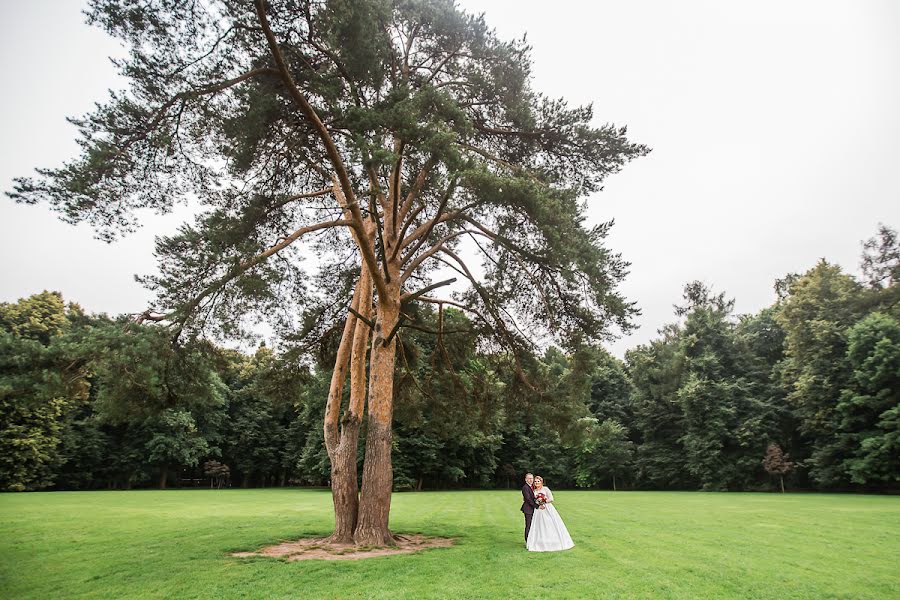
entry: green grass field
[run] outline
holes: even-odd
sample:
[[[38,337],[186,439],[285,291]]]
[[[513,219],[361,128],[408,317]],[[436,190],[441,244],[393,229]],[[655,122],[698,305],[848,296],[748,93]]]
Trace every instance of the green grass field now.
[[[0,494],[0,598],[38,598],[521,598],[539,594],[546,598],[900,598],[900,497],[833,495],[558,491],[557,504],[577,547],[561,553],[528,553],[524,549],[518,491],[395,493],[391,524],[394,531],[458,537],[457,546],[415,554],[348,561],[288,561],[266,558],[237,559],[226,555],[233,550],[251,550],[280,540],[328,534],[332,519],[329,491],[307,489],[100,492]]]

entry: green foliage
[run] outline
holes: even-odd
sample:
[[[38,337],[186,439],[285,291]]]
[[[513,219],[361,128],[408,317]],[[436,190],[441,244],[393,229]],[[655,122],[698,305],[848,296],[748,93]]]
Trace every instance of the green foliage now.
[[[696,476],[704,489],[742,489],[759,474],[756,468],[758,457],[765,451],[765,441],[773,432],[774,423],[770,421],[771,409],[765,405],[764,399],[757,399],[746,372],[748,357],[735,332],[736,325],[730,317],[733,301],[725,301],[723,293],[714,297],[702,286],[696,283],[686,288],[686,296],[692,303],[686,318],[680,344],[686,376],[675,396],[684,414],[685,433],[679,441],[683,444],[689,472]]]
[[[298,417],[292,421],[288,431],[287,453],[288,467],[295,473],[294,478],[300,483],[317,485],[326,485],[330,480],[331,475],[329,458],[325,447],[323,427],[326,401],[331,377],[331,369],[317,369],[298,397]],[[365,443],[361,436],[360,447]],[[363,452],[358,452],[358,456],[362,456]]]
[[[124,43],[128,54],[116,62],[129,85],[81,119],[71,119],[80,131],[81,156],[56,169],[40,169],[38,178],[18,178],[10,197],[25,203],[45,202],[68,222],[90,222],[102,239],[111,240],[136,228],[140,209],[170,212],[175,204],[195,197],[204,207],[195,222],[158,241],[159,274],[140,279],[158,295],[153,318],[169,322],[175,335],[217,332],[223,338],[253,338],[253,324],[268,320],[282,337],[310,348],[345,314],[348,272],[358,272],[359,256],[342,225],[259,259],[289,232],[342,214],[333,198],[315,192],[330,189],[335,171],[347,172],[347,198],[382,194],[399,182],[401,197],[422,182],[408,213],[407,232],[424,227],[440,212],[448,214],[402,260],[425,285],[439,263],[425,254],[442,239],[451,253],[463,235],[478,240],[485,275],[459,299],[475,310],[478,331],[520,357],[537,349],[508,316],[515,313],[566,349],[607,339],[614,328],[629,329],[637,309],[616,290],[629,264],[605,246],[612,222],[586,227],[586,198],[629,161],[647,154],[650,148],[628,141],[626,127],[596,124],[591,106],[573,106],[532,89],[530,48],[524,40],[501,41],[481,16],[466,14],[450,0],[266,2],[266,20],[296,88],[291,90],[279,73],[259,17],[249,6],[218,0],[197,11],[196,6],[157,0],[129,6],[117,0],[95,0],[86,12],[89,21]],[[317,128],[295,99],[299,94],[312,108],[328,134]],[[302,261],[314,252],[320,273],[313,278]]]
[[[662,331],[663,337],[648,344],[628,351],[626,355],[627,371],[634,386],[633,402],[635,418],[635,428],[638,432],[640,441],[635,461],[637,479],[649,488],[696,488],[697,483],[688,470],[683,450],[679,441],[685,435],[685,422],[683,410],[676,400],[676,395],[684,377],[684,358],[678,347],[680,329],[676,326],[668,326]]]
[[[462,485],[468,487],[491,485],[497,466],[496,453],[501,444],[506,423],[502,412],[505,386],[491,358],[476,351],[477,337],[471,320],[461,311],[452,308],[442,309],[441,314],[423,306],[415,312],[417,329],[407,328],[401,336],[400,366],[395,389],[399,390],[394,415],[396,426],[394,441],[394,482],[397,489]],[[441,330],[439,336],[428,332]]]
[[[199,433],[195,422],[189,412],[169,409],[158,416],[152,424],[153,435],[146,445],[148,461],[167,467],[170,463],[187,466],[196,466],[200,458],[208,455],[209,447],[206,441]]]
[[[624,426],[634,423],[633,392],[633,385],[626,371],[626,364],[605,351],[597,348],[585,348],[583,352],[591,352],[596,354],[596,363],[592,370],[590,379],[591,383],[590,396],[588,407],[591,414],[600,422],[611,419]]]
[[[575,460],[575,482],[580,487],[595,487],[612,478],[614,488],[616,477],[626,473],[633,458],[635,444],[628,439],[625,427],[615,420],[609,419],[599,423],[596,418],[588,417],[581,420],[586,430],[583,441],[579,448]]]
[[[666,326],[663,339],[628,353],[629,370],[635,384],[635,416],[642,443],[639,447],[636,460],[639,479],[654,487],[691,487],[697,485],[704,489],[744,489],[760,479],[759,457],[764,453],[767,441],[778,430],[778,415],[772,390],[765,385],[771,371],[772,339],[778,340],[778,330],[767,316],[743,320],[740,326],[730,317],[734,301],[725,299],[724,293],[713,295],[703,283],[695,282],[685,286],[685,306],[676,308],[676,313],[685,317],[684,323]]]
[[[526,470],[540,474],[556,489],[574,486],[722,490],[773,489],[763,458],[775,445],[791,456],[794,468],[784,474],[792,488],[889,490],[898,484],[900,325],[891,303],[895,282],[867,287],[823,261],[806,273],[786,278],[779,302],[753,315],[732,315],[732,301],[696,282],[685,286],[685,304],[675,308],[680,320],[663,328],[658,339],[629,351],[623,363],[599,347],[581,344],[569,350],[550,345],[540,357],[521,360],[484,342],[477,321],[455,307],[405,306],[409,318],[399,334],[393,444],[394,489],[516,487]],[[277,352],[262,345],[251,355],[198,340],[174,346],[167,330],[86,313],[48,292],[0,306],[0,481],[4,490],[123,488],[156,485],[165,479],[206,481],[202,463],[214,460],[228,468],[232,485],[328,484],[331,470],[323,442],[322,424],[335,347],[327,336],[318,349],[320,363],[309,366],[295,347]]]
[[[283,485],[288,477],[295,475],[300,448],[309,436],[306,430],[320,424],[302,418],[302,397],[307,392],[309,373],[281,358],[262,345],[253,356],[244,356],[236,352],[226,353],[229,389],[229,406],[227,416],[223,425],[223,457],[246,486],[251,480],[261,485],[278,481]],[[311,477],[305,481],[318,481],[317,477]]]
[[[822,485],[841,485],[849,482],[840,465],[843,452],[836,442],[835,434],[838,427],[838,417],[835,410],[842,390],[849,382],[852,372],[847,361],[847,336],[849,329],[860,317],[862,287],[851,277],[841,272],[840,267],[829,264],[823,260],[791,285],[786,299],[781,302],[777,318],[785,333],[785,362],[782,373],[788,393],[787,399],[799,421],[799,431],[808,442],[810,449],[810,476]]]
[[[32,340],[40,343],[45,346],[49,345],[53,339],[61,335],[68,326],[68,320],[62,298],[59,293],[45,291],[13,304],[4,303],[0,304],[0,328],[20,339]]]
[[[895,485],[900,481],[900,322],[881,313],[873,313],[861,320],[850,329],[848,336],[848,359],[853,370],[853,379],[842,393],[836,408],[836,415],[839,420],[837,438],[847,452],[841,465],[853,483]]]
[[[87,398],[88,388],[83,360],[74,349],[70,318],[80,311],[77,307],[66,308],[59,293],[42,292],[13,304],[0,303],[0,490],[23,490],[40,489],[51,485],[61,461],[59,451],[67,414]]]

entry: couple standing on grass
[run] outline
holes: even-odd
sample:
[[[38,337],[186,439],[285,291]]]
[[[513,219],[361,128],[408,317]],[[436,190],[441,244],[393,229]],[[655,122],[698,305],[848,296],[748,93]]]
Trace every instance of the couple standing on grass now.
[[[558,512],[553,505],[553,495],[549,488],[544,486],[543,478],[527,473],[525,477],[526,484],[522,487],[523,503],[520,510],[524,513],[526,549],[530,551],[557,551],[572,548],[574,544]]]

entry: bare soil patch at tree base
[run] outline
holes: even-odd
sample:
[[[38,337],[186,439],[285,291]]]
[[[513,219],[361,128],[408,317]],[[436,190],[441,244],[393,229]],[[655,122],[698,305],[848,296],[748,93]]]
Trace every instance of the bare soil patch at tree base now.
[[[362,546],[335,543],[326,538],[310,538],[291,541],[264,547],[254,552],[233,552],[230,556],[239,557],[265,557],[280,558],[292,561],[313,559],[336,560],[351,560],[403,554],[409,554],[432,548],[451,547],[455,541],[451,538],[431,537],[420,535],[397,535],[395,539],[395,546],[382,547]]]

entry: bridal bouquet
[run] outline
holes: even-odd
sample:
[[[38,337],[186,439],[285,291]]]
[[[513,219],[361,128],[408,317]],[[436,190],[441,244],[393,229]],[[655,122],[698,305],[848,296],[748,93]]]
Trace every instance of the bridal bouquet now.
[[[536,505],[541,506],[547,503],[548,500],[546,495],[543,493],[538,492],[535,496]]]

